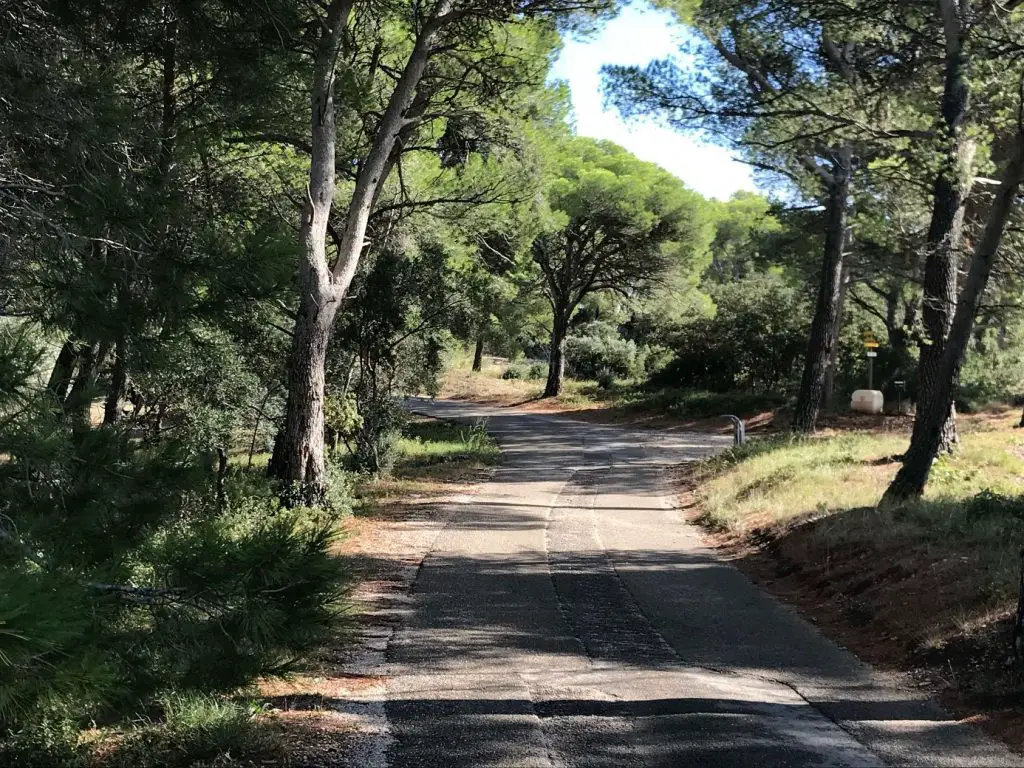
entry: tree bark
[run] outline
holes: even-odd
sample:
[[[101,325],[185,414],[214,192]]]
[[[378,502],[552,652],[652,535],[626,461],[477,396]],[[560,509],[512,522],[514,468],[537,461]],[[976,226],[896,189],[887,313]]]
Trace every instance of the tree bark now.
[[[63,405],[68,395],[68,391],[71,385],[73,375],[78,356],[75,345],[69,340],[64,342],[59,353],[48,381],[47,388],[52,394],[58,405]]]
[[[839,152],[828,184],[828,198],[826,206],[826,232],[823,262],[815,313],[812,323],[802,379],[791,428],[794,433],[809,433],[814,431],[824,392],[827,371],[838,336],[840,316],[840,297],[843,273],[843,261],[847,227],[847,213],[852,163],[852,153],[849,147],[843,147]]]
[[[78,363],[78,371],[73,385],[66,400],[66,413],[79,428],[87,428],[90,424],[90,410],[92,402],[91,396],[96,380],[96,374],[109,352],[109,343],[104,343],[86,345],[79,354]]]
[[[839,354],[838,335],[842,330],[845,314],[846,297],[850,278],[850,271],[849,266],[844,264],[841,278],[837,310],[837,341],[833,343],[826,374],[821,403],[821,409],[831,410],[834,405],[836,376],[838,367],[838,358]]]
[[[984,232],[975,249],[966,283],[957,305],[930,400],[917,412],[922,428],[916,429],[900,470],[883,496],[882,504],[894,504],[920,497],[926,484],[932,465],[943,446],[943,430],[951,406],[976,316],[993,266],[998,256],[1000,246],[1015,199],[1024,178],[1024,131],[1018,134],[1014,154],[1004,173],[1002,181],[990,211]]]
[[[922,321],[925,331],[918,362],[917,407],[912,440],[922,441],[925,427],[924,413],[928,412],[940,385],[944,349],[956,306],[959,259],[963,243],[964,205],[972,184],[971,169],[974,145],[963,133],[970,103],[970,87],[967,80],[966,27],[956,0],[940,0],[939,7],[945,35],[945,75],[941,111],[942,122],[947,138],[943,166],[934,183],[932,214],[926,242],[927,251],[923,285]],[[951,452],[958,441],[954,406],[951,401],[940,431],[940,451]]]
[[[300,234],[304,247],[304,258],[300,266],[300,304],[291,344],[287,382],[288,390],[285,420],[274,446],[274,455],[267,472],[291,486],[297,486],[286,498],[303,503],[320,504],[326,497],[326,467],[324,459],[324,429],[325,363],[332,325],[342,296],[334,289],[327,260],[326,239],[331,207],[335,191],[336,123],[334,104],[335,68],[351,9],[351,1],[334,0],[328,9],[315,62],[311,95],[312,151],[308,190],[300,224]]]
[[[484,348],[484,340],[482,336],[477,338],[474,353],[472,367],[472,371],[479,372],[482,370],[482,364]]]
[[[104,407],[104,424],[114,424],[121,418],[121,404],[124,397],[127,384],[127,376],[124,357],[124,340],[118,340],[115,346],[114,357],[111,372],[111,380]]]
[[[561,391],[565,373],[565,350],[570,310],[563,308],[555,311],[552,329],[548,374],[543,397],[557,397]]]

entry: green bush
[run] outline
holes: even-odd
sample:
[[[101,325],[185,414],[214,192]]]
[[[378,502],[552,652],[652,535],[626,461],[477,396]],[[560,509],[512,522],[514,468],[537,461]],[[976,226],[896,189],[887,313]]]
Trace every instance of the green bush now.
[[[545,380],[548,374],[548,364],[544,361],[535,361],[537,360],[531,362],[526,371],[526,378],[532,380]]]
[[[633,341],[622,338],[615,326],[608,323],[598,321],[586,324],[574,330],[566,341],[566,359],[568,376],[576,379],[606,382],[601,386],[609,386],[616,379],[632,376],[637,359],[637,346]]]
[[[525,378],[523,367],[515,363],[510,363],[506,369],[502,372],[501,379],[504,380],[520,380]]]
[[[650,379],[653,386],[708,390],[716,392],[743,390],[764,393],[788,389],[797,376],[799,362],[806,348],[809,317],[806,299],[796,290],[774,275],[769,274],[715,287],[713,294],[718,313],[712,318],[696,320],[681,328],[674,340],[675,359]]]
[[[976,333],[965,360],[957,396],[958,406],[965,411],[975,410],[990,404],[1016,402],[1024,392],[1024,348],[1011,337],[1000,342],[996,331],[989,329]]]

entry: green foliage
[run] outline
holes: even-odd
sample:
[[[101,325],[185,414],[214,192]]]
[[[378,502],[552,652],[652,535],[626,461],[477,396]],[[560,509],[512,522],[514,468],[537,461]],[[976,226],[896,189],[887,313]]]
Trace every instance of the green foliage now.
[[[462,461],[471,461],[483,464],[492,464],[498,460],[500,452],[493,438],[488,434],[486,421],[480,421],[468,426],[452,422],[436,420],[416,420],[406,426],[397,448],[401,456],[402,470],[406,471],[411,467],[420,467]]]
[[[352,394],[330,393],[325,400],[324,409],[325,427],[329,434],[332,433],[347,442],[355,438],[364,425],[364,420],[358,410],[357,398]]]
[[[568,374],[573,378],[585,380],[605,381],[630,377],[636,372],[638,354],[636,345],[633,341],[622,338],[616,327],[604,322],[592,322],[575,329],[567,339],[566,356]]]
[[[69,708],[63,711],[39,712],[31,724],[19,728],[0,730],[0,765],[22,768],[91,768],[88,752],[79,745],[80,728],[73,711]]]
[[[964,507],[963,514],[967,520],[976,520],[985,518],[998,517],[1011,518],[1024,523],[1024,500],[1018,496],[1009,496],[986,489],[969,500]]]
[[[256,721],[262,709],[254,703],[240,702],[203,695],[169,694],[160,700],[161,719],[139,723],[126,733],[122,742],[116,746],[113,757],[109,762],[111,768],[130,768],[147,765],[177,768],[213,767],[256,758],[265,758],[274,752],[268,725]]]
[[[232,692],[263,676],[285,674],[339,628],[346,570],[330,552],[335,538],[335,516],[322,510],[284,509],[270,484],[243,473],[214,474],[191,421],[152,440],[139,440],[128,423],[88,429],[67,422],[47,394],[22,379],[4,393],[18,393],[19,409],[8,412],[5,430],[0,431],[0,552],[6,565],[0,572],[0,727],[7,735],[3,748],[30,766],[30,752],[56,764],[73,758],[74,733],[81,722],[130,718],[164,697]],[[25,357],[24,339],[0,347],[0,370]]]
[[[808,320],[807,305],[799,292],[775,275],[770,274],[716,287],[712,292],[717,308],[714,318],[698,320],[680,329],[673,340],[676,358],[652,378],[652,384],[723,392],[742,389],[763,393],[775,392],[790,385],[796,374],[796,366],[805,349]]]
[[[547,374],[547,363],[542,361],[534,360],[514,360],[508,364],[501,374],[502,380],[527,380],[534,381],[546,379]]]
[[[965,410],[983,407],[992,403],[1018,402],[1024,392],[1024,347],[1020,333],[1021,325],[1017,318],[1005,318],[998,324],[1003,326],[978,330],[961,374],[958,401]]]
[[[519,380],[524,378],[524,369],[519,365],[515,364],[511,364],[502,372],[501,376],[502,380]]]

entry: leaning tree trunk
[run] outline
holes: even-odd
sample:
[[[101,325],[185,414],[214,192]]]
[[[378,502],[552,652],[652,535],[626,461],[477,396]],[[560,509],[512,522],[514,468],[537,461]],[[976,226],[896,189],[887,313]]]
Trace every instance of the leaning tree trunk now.
[[[928,245],[924,277],[921,315],[924,328],[924,339],[921,345],[917,372],[918,384],[918,412],[914,424],[914,435],[918,435],[924,427],[924,417],[937,393],[943,375],[942,370],[946,339],[951,327],[957,296],[959,255],[962,244],[962,230],[966,187],[958,181],[947,176],[940,176],[935,182],[935,199],[932,223],[929,230]],[[950,403],[940,428],[940,452],[951,452],[958,441],[954,405]]]
[[[970,88],[966,76],[967,58],[965,50],[966,29],[953,0],[941,0],[939,5],[944,26],[946,51],[944,88],[941,106],[942,124],[947,137],[943,166],[934,183],[932,215],[926,242],[927,251],[923,285],[922,318],[924,333],[918,364],[917,407],[912,440],[924,440],[925,417],[940,387],[945,346],[956,306],[959,260],[963,242],[963,227],[965,203],[972,183],[970,166],[973,158],[974,145],[964,134],[970,99]],[[940,429],[940,452],[951,452],[958,441],[954,405],[950,402]]]
[[[1014,154],[1005,172],[987,221],[985,230],[975,249],[966,283],[958,304],[946,342],[943,358],[934,385],[933,396],[918,413],[921,429],[916,429],[900,470],[883,496],[882,504],[894,504],[920,497],[926,484],[932,465],[943,446],[943,429],[954,394],[977,313],[1017,194],[1024,177],[1024,132],[1018,134]]]
[[[545,397],[555,397],[560,394],[565,373],[565,353],[569,312],[565,310],[555,312],[552,330],[547,381],[543,395]]]
[[[851,150],[844,146],[834,167],[831,180],[828,184],[828,199],[826,207],[826,233],[822,269],[817,300],[799,393],[793,416],[792,431],[796,433],[808,433],[814,430],[825,389],[827,372],[838,337],[840,318],[840,297],[842,289],[844,247],[846,242],[847,212],[850,184]]]
[[[59,353],[48,381],[47,389],[53,396],[58,405],[63,405],[66,399],[71,385],[78,354],[74,344],[69,340],[64,342]]]
[[[482,366],[484,347],[484,341],[482,336],[479,336],[476,342],[472,366],[472,372],[479,372],[482,370]]]

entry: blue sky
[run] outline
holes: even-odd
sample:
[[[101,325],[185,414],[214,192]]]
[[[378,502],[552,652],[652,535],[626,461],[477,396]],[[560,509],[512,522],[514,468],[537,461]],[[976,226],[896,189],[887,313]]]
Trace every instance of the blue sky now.
[[[676,53],[689,30],[675,22],[670,15],[636,3],[627,7],[597,34],[584,40],[567,40],[551,74],[552,78],[567,81],[571,89],[577,132],[581,135],[611,140],[625,147],[642,159],[657,163],[683,180],[687,185],[706,196],[726,199],[738,189],[755,189],[750,168],[734,160],[729,150],[703,141],[694,133],[686,134],[661,126],[654,119],[625,123],[615,110],[604,111],[602,104],[600,68],[603,64],[641,65]]]

